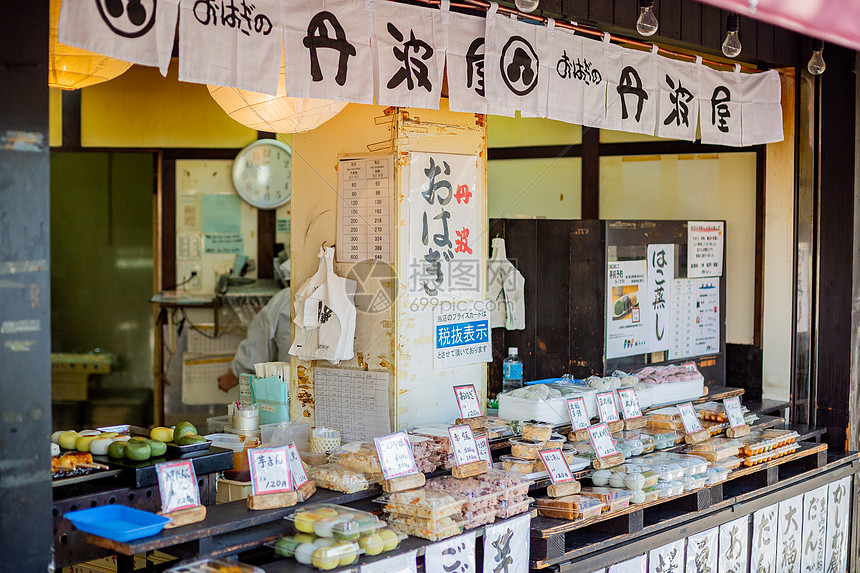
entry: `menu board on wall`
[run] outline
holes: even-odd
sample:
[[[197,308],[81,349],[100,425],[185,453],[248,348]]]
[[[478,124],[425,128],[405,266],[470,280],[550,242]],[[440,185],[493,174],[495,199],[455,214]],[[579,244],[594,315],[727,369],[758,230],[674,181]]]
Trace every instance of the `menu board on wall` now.
[[[358,262],[370,260],[392,263],[394,254],[392,245],[393,223],[392,215],[393,191],[393,159],[390,155],[360,158],[344,158],[339,161],[338,174],[338,195],[337,262]]]
[[[669,360],[720,352],[720,279],[716,278],[676,279],[672,283]]]
[[[613,358],[636,355],[648,352],[649,333],[647,324],[650,312],[642,312],[647,295],[646,276],[646,260],[636,260],[634,261],[620,261],[607,263],[606,336],[606,358]]]

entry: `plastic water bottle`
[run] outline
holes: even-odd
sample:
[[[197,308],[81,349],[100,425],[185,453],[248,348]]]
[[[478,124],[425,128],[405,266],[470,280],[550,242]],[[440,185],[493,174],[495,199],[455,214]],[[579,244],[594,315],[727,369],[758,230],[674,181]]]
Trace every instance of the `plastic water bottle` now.
[[[509,392],[523,386],[523,364],[518,355],[518,348],[514,347],[508,348],[509,354],[503,361],[503,392]]]

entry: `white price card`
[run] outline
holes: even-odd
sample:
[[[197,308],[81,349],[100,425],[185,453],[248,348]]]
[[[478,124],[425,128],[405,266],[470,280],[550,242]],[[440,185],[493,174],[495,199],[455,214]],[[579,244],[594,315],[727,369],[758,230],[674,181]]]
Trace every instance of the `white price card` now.
[[[288,459],[288,446],[273,448],[260,448],[248,450],[248,456],[251,478],[252,494],[257,495],[286,492],[292,490],[292,484]]]
[[[739,396],[734,396],[736,397],[727,398],[723,400],[724,407],[728,416],[730,427],[734,428],[745,425],[745,422],[742,410]]]
[[[622,407],[622,414],[625,420],[629,420],[643,417],[642,416],[642,412],[638,400],[635,389],[631,388],[627,388],[623,389],[619,389],[618,392]]]
[[[384,477],[387,480],[418,473],[413,452],[408,436],[404,430],[386,436],[374,438],[374,442],[380,461]]]
[[[493,467],[492,457],[491,454],[487,435],[483,435],[475,438],[480,459],[486,460],[489,468]]]
[[[293,442],[288,445],[288,457],[289,467],[293,485],[297,489],[304,485],[308,480],[298,449],[294,442]]]
[[[679,411],[683,425],[687,434],[692,434],[701,431],[703,428],[700,422],[691,402],[684,404],[679,404],[677,407]]]
[[[617,450],[608,427],[606,423],[600,423],[589,427],[588,430],[590,440],[595,452],[595,455],[599,458],[603,458],[612,455],[617,454]]]
[[[471,426],[465,425],[453,426],[448,428],[449,435],[457,466],[461,466],[481,460],[476,441]]]
[[[583,397],[579,397],[577,398],[571,398],[567,400],[568,407],[570,415],[572,427],[573,430],[579,430],[587,428],[590,424],[590,420],[586,412],[585,401]]]
[[[551,450],[542,450],[538,452],[549,473],[549,477],[553,484],[565,483],[573,481],[574,477],[560,449],[556,448]]]
[[[162,513],[168,513],[178,510],[193,507],[200,505],[199,490],[195,471],[191,460],[167,462],[156,465],[157,477],[162,504]]]
[[[605,423],[614,422],[619,420],[618,410],[616,405],[614,393],[610,391],[596,394],[596,398],[600,421]]]
[[[477,397],[477,393],[474,384],[454,386],[454,390],[460,412],[462,418],[470,418],[482,416],[482,411]]]

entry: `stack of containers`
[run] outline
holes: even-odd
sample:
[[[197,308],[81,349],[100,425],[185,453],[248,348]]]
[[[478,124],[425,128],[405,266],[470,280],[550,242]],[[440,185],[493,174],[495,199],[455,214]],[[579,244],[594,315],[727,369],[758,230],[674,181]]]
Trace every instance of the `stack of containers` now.
[[[490,484],[500,489],[496,517],[500,519],[504,519],[528,511],[529,506],[534,500],[528,496],[528,489],[534,482],[519,475],[491,468],[487,473],[474,478]]]
[[[413,431],[412,435],[432,439],[438,446],[436,453],[443,469],[449,470],[456,465],[452,447],[450,443],[450,437],[447,428],[431,427],[423,427]]]
[[[419,471],[423,473],[430,473],[436,471],[441,463],[440,451],[441,447],[437,442],[430,438],[412,435],[409,435],[409,440],[412,447],[414,458]]]
[[[440,540],[460,534],[464,527],[460,516],[467,498],[440,491],[434,491],[422,488],[402,492],[386,494],[374,500],[383,504],[383,510],[386,514],[386,519],[393,527],[406,534],[434,541]]]
[[[427,481],[425,489],[429,491],[443,492],[466,499],[457,515],[459,517],[464,529],[471,529],[491,523],[495,520],[499,498],[502,492],[500,488],[488,482],[472,478],[463,478],[459,479],[452,476],[442,476]]]
[[[743,465],[751,466],[766,462],[776,458],[784,456],[794,452],[799,446],[796,442],[798,433],[788,430],[765,430],[736,439],[741,445],[740,453]]]

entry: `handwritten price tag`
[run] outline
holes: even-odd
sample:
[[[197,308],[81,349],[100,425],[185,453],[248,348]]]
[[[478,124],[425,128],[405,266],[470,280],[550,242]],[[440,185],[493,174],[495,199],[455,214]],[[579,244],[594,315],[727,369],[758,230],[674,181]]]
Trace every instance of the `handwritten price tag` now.
[[[622,413],[625,420],[629,420],[643,417],[636,393],[634,388],[628,388],[626,389],[619,389],[618,393],[622,406]]]
[[[600,418],[600,421],[606,423],[618,421],[619,417],[614,395],[611,391],[596,394],[597,405]]]
[[[162,502],[162,512],[167,513],[200,505],[199,490],[195,471],[191,460],[167,462],[156,465],[157,478]]]
[[[567,402],[573,430],[579,430],[587,428],[590,424],[590,420],[587,414],[584,398],[580,397],[568,399]]]
[[[598,458],[602,458],[617,454],[617,450],[608,427],[606,423],[600,423],[589,427],[588,430],[590,441]]]
[[[294,442],[288,445],[288,463],[292,480],[293,486],[297,489],[306,483],[308,479],[301,460],[299,452]]]
[[[741,408],[740,397],[736,396],[735,397],[727,398],[723,400],[725,410],[729,419],[729,423],[732,428],[741,426],[745,424],[743,413]]]
[[[388,480],[417,473],[418,471],[413,452],[408,436],[404,430],[382,437],[374,438],[374,442],[382,467],[384,478]]]
[[[551,450],[540,450],[539,454],[547,469],[552,483],[555,484],[570,482],[574,479],[571,471],[560,449],[556,448]]]
[[[456,386],[455,385],[454,390],[460,412],[462,418],[469,418],[478,417],[482,415],[481,407],[477,397],[477,393],[473,384]]]
[[[472,430],[470,426],[464,425],[448,427],[448,430],[455,458],[456,465],[460,466],[479,461],[482,459],[479,453],[476,441]]]
[[[680,404],[677,406],[679,410],[685,431],[689,434],[695,433],[701,431],[703,428],[696,414],[691,402],[684,404]]]
[[[485,459],[488,463],[488,467],[492,469],[493,465],[488,439],[487,435],[483,435],[475,438],[480,459]]]
[[[252,493],[256,495],[285,492],[293,490],[288,459],[288,446],[283,446],[276,448],[261,448],[248,450],[249,465],[251,473]]]

